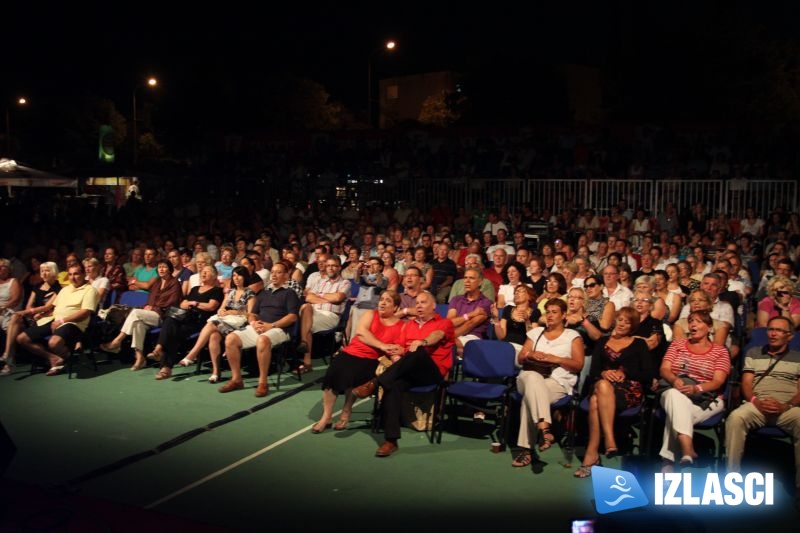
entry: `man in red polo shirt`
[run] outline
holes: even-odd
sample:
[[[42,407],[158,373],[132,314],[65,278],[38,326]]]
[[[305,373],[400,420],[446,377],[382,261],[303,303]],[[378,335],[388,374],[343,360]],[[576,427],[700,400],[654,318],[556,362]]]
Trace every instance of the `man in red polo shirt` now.
[[[454,341],[454,329],[451,321],[435,313],[436,298],[428,291],[422,291],[417,298],[417,317],[407,322],[403,328],[398,344],[390,347],[387,351],[394,363],[380,376],[352,390],[353,394],[359,398],[366,398],[374,393],[379,384],[383,389],[382,412],[385,440],[376,452],[376,457],[387,457],[398,449],[397,441],[401,436],[401,413],[403,394],[408,388],[440,383],[452,367],[452,348]]]

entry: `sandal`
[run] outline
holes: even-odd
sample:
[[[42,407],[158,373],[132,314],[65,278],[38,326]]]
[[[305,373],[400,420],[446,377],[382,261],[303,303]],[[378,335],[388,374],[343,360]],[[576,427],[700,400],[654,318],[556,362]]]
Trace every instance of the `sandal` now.
[[[157,380],[162,380],[167,379],[171,377],[171,368],[166,367],[162,367],[156,375],[155,378]]]
[[[339,431],[347,429],[347,428],[349,424],[349,419],[342,419],[340,418],[333,426],[333,430]]]
[[[514,459],[512,462],[512,467],[524,467],[530,465],[533,459],[532,455],[531,450],[527,449],[523,449]]]
[[[577,469],[573,475],[577,478],[581,478],[581,479],[590,477],[592,474],[590,469],[594,466],[600,466],[600,459],[598,458],[594,463],[588,464],[583,464]]]
[[[147,363],[146,360],[142,359],[143,360],[137,360],[130,368],[131,371],[136,371],[140,370],[145,367]]]
[[[208,381],[208,382],[213,384],[218,382],[219,378],[220,377],[216,374],[213,373],[209,376]]]
[[[6,360],[4,365],[2,369],[0,369],[0,376],[4,377],[12,374],[14,370],[15,366],[14,362],[10,360]]]
[[[543,452],[552,447],[555,442],[555,438],[549,428],[545,429],[542,429],[542,442],[539,446],[539,451]]]
[[[46,376],[54,376],[59,374],[63,371],[64,367],[63,363],[62,365],[57,365],[53,366],[46,372]]]
[[[312,372],[313,369],[311,363],[307,364],[303,363],[296,368],[296,373],[300,376]]]
[[[160,353],[152,352],[151,352],[146,355],[147,360],[153,360],[151,361],[160,362],[161,360],[162,356]]]
[[[185,357],[180,361],[179,361],[178,365],[182,367],[188,367],[197,363],[195,359],[190,359],[189,357]]]

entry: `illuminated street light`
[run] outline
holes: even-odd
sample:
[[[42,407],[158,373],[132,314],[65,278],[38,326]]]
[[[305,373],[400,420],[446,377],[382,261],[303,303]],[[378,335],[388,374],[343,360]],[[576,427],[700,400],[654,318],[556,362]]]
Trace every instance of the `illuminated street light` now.
[[[372,60],[375,55],[382,50],[393,51],[396,49],[397,44],[394,40],[389,40],[384,43],[383,47],[377,47],[368,57],[368,87],[367,110],[368,127],[372,127],[372,109],[373,105],[372,92]]]
[[[10,105],[6,107],[5,120],[6,131],[7,151],[7,157],[11,158],[12,154],[12,141],[10,123],[10,113],[11,107]],[[28,101],[25,97],[18,97],[15,102],[17,106],[23,106],[27,105]]]
[[[140,88],[146,87],[155,88],[158,84],[158,80],[154,77],[147,78],[146,84],[138,85],[133,90],[132,106],[133,128],[133,166],[136,167],[138,160],[138,135],[137,102],[136,98],[137,92]]]

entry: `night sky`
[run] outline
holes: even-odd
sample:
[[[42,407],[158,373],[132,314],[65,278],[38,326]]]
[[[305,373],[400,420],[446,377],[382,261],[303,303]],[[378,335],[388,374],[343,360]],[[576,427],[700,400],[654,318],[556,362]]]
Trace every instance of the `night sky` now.
[[[158,105],[163,119],[176,123],[198,124],[197,117],[207,117],[214,128],[234,130],[246,121],[248,106],[258,100],[275,75],[291,74],[317,81],[339,102],[356,112],[364,110],[367,56],[387,37],[399,42],[398,52],[374,57],[375,78],[451,69],[465,75],[465,88],[481,110],[476,119],[484,123],[513,121],[521,115],[532,121],[563,121],[563,107],[551,104],[561,89],[556,67],[567,62],[600,68],[603,84],[612,89],[611,103],[617,119],[683,118],[712,119],[727,116],[722,93],[745,73],[758,68],[759,57],[747,57],[750,40],[797,39],[800,3],[661,2],[657,7],[636,1],[586,2],[483,3],[471,9],[465,3],[403,2],[293,3],[294,7],[273,7],[272,3],[219,2],[209,9],[165,7],[166,2],[109,2],[88,8],[75,3],[5,9],[3,28],[8,53],[4,60],[2,91],[6,102],[23,93],[33,102],[64,106],[85,95],[113,100],[122,114],[129,115],[132,88],[147,75],[156,75],[162,84],[156,93],[145,95]]]

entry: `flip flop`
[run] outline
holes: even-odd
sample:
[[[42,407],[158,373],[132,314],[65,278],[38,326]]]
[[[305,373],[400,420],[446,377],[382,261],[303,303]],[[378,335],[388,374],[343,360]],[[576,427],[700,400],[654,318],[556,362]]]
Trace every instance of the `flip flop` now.
[[[63,370],[65,366],[66,365],[60,364],[62,365],[57,365],[53,366],[46,372],[46,376],[54,376],[60,374]]]

